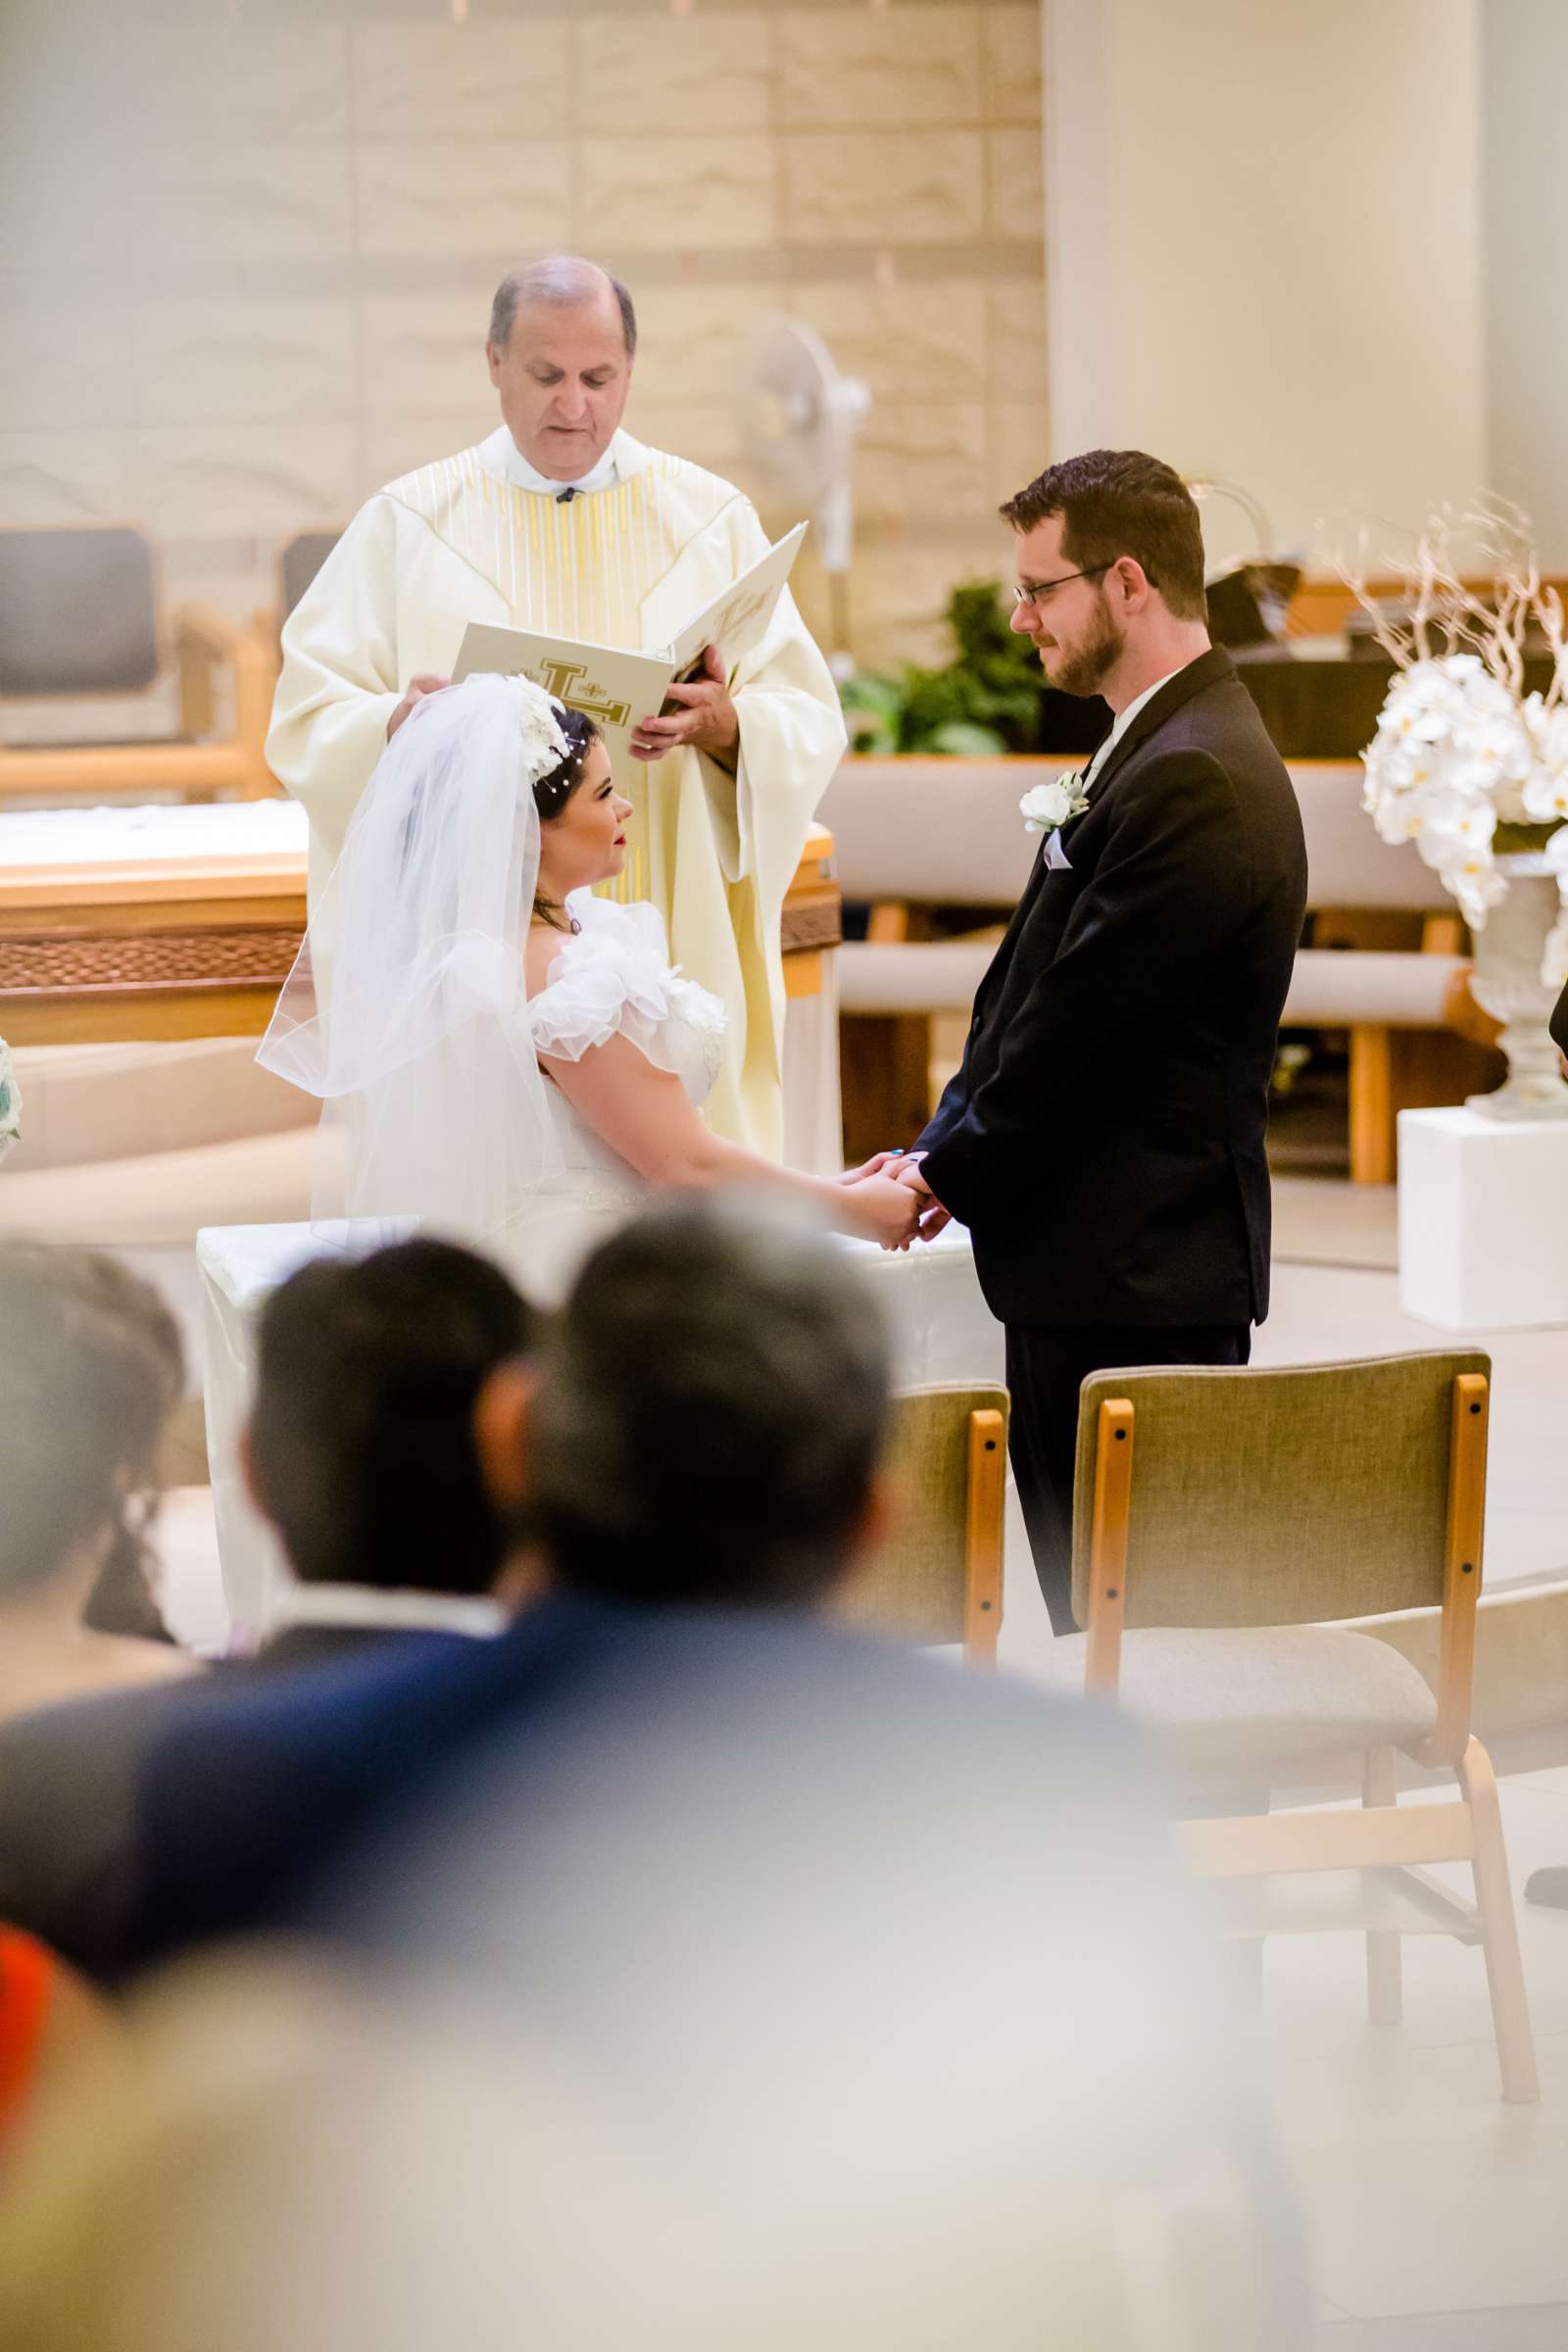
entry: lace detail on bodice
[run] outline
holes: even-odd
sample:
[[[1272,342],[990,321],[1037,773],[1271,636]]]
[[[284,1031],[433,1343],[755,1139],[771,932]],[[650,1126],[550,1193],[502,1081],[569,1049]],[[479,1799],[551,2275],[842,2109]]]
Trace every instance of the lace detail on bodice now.
[[[710,1090],[721,1065],[726,1018],[720,1000],[669,964],[663,922],[653,905],[620,906],[578,891],[567,900],[567,911],[581,927],[563,941],[544,989],[527,1001],[527,1016],[539,1054],[573,1061],[617,1034],[625,1035],[657,1067],[678,1076],[693,1103],[700,1103]]]

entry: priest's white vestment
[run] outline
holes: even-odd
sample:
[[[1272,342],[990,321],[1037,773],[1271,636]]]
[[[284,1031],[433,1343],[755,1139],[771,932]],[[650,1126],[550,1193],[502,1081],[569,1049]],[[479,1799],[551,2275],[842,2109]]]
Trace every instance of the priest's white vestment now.
[[[384,744],[388,718],[414,674],[451,674],[468,622],[517,626],[644,651],[660,648],[767,548],[752,504],[728,481],[618,432],[585,487],[566,502],[523,461],[505,425],[477,447],[414,471],[377,492],[356,515],[288,621],[267,756],[276,777],[310,813],[313,902],[339,855],[350,818]],[[666,920],[672,960],[723,1001],[729,1020],[724,1070],[706,1111],[715,1131],[777,1157],[782,1147],[781,1063],[784,998],[779,943],[780,912],[813,811],[845,746],[845,730],[829,670],[785,590],[765,635],[729,680],[741,732],[735,771],[689,748],[615,780],[637,806],[618,898],[651,900]]]

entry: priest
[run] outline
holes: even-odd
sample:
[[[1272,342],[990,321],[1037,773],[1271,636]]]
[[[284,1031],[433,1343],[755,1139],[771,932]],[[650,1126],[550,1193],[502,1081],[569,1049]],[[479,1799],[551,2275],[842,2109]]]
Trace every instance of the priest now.
[[[656,650],[766,551],[767,538],[749,501],[731,484],[688,462],[642,445],[620,427],[636,353],[636,319],[628,291],[593,264],[556,256],[508,273],[494,297],[486,354],[504,421],[480,445],[421,466],[376,493],[354,518],[287,623],[268,756],[275,776],[310,811],[312,896],[324,882],[380,751],[422,695],[447,683],[468,622],[500,623],[639,650]],[[645,769],[620,894],[656,904],[669,928],[671,958],[724,1001],[731,1027],[723,1073],[707,1112],[723,1135],[777,1157],[782,1148],[781,1056],[784,1000],[779,942],[781,907],[817,802],[844,748],[845,733],[830,674],[786,590],[763,638],[729,676],[710,646],[701,679],[670,690],[672,710],[641,718],[630,748]]]

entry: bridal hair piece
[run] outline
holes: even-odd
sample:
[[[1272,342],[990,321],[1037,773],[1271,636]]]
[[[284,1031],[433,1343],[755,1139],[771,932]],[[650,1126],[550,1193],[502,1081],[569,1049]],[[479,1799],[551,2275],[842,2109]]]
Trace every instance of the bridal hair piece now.
[[[488,1241],[564,1163],[526,1013],[523,954],[538,880],[540,822],[533,787],[569,757],[561,705],[525,679],[485,673],[419,700],[378,760],[257,1057],[267,1067],[323,1101],[313,1209],[318,1226],[343,1218],[374,1221],[350,1237],[356,1248],[407,1232],[414,1223],[474,1245]]]

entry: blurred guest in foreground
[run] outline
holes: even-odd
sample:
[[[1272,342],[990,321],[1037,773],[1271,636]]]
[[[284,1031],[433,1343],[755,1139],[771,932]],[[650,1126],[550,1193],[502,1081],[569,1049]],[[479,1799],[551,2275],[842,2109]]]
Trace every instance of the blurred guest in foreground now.
[[[419,1237],[353,1262],[335,1256],[308,1263],[270,1297],[259,1321],[257,1389],[243,1455],[255,1500],[278,1529],[294,1579],[257,1665],[43,1710],[0,1728],[0,1915],[31,1928],[91,1972],[113,1971],[134,1861],[136,1772],[157,1731],[198,1697],[223,1707],[257,1676],[276,1682],[371,1645],[428,1650],[495,1630],[502,1616],[491,1594],[509,1540],[482,1485],[470,1428],[475,1398],[486,1376],[532,1344],[533,1315],[504,1275],[487,1262],[444,1242]]]
[[[824,2047],[789,2113],[739,2118],[737,2180],[695,2172],[655,2139],[591,2054],[547,2039],[524,2012],[410,1986],[372,1988],[302,1958],[240,1959],[172,1973],[136,2004],[122,2055],[41,2115],[10,2173],[0,2219],[0,2352],[1034,2352],[1045,2343],[1083,2352],[1300,2352],[1301,2297],[1260,2219],[1257,2183],[1210,2169],[1161,2183],[1076,2177],[1071,2126],[1033,2080],[1019,2084],[1035,2120],[1008,2139],[996,2136],[992,2098],[966,2127],[954,2109],[968,2074],[932,2058],[889,2121],[887,2148],[913,2110],[930,2114],[920,2167],[900,2160],[882,2180],[802,2132],[838,2053]],[[953,2004],[964,2058],[985,2002]]]
[[[8,1925],[0,1925],[0,2154],[8,2136],[25,2121],[37,2099],[48,2096],[73,2068],[92,2060],[118,2029],[109,2005],[39,1940]]]
[[[827,1236],[711,1197],[652,1207],[592,1257],[533,1365],[499,1367],[478,1400],[479,1452],[536,1595],[498,1640],[422,1659],[356,1658],[311,1688],[253,1690],[233,1708],[186,1711],[148,1760],[140,1952],[168,1952],[239,1928],[301,1925],[397,1967],[423,1965],[572,2051],[625,2105],[632,2132],[732,2231],[832,2236],[848,2212],[890,2233],[956,2188],[1041,2222],[1059,2199],[1198,2179],[1210,2161],[1273,2214],[1268,2154],[1241,2058],[1209,2010],[1212,1968],[1198,1939],[1149,1770],[1131,1731],[1108,1711],[907,1653],[831,1624],[826,1611],[881,1531],[878,1464],[889,1401],[889,1349],[872,1298]]]
[[[83,1250],[10,1242],[0,1249],[0,1718],[126,1684],[163,1683],[194,1672],[194,1664],[163,1641],[99,1631],[85,1621],[88,1603],[108,1565],[139,1594],[138,1614],[148,1634],[163,1633],[140,1571],[141,1540],[153,1509],[156,1446],[182,1389],[183,1363],[177,1326],[156,1292],[106,1255]]]

